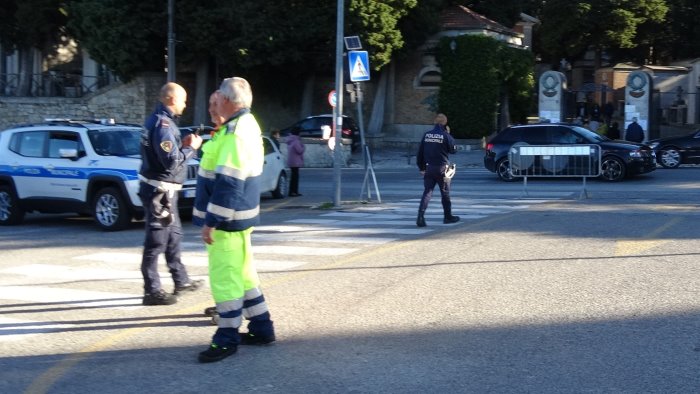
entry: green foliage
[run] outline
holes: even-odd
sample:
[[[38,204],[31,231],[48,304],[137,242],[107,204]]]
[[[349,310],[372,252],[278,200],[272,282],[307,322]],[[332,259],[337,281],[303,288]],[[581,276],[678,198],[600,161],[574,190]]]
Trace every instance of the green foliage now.
[[[551,0],[546,2],[539,17],[543,23],[538,30],[542,49],[547,57],[554,60],[564,57],[571,59],[581,58],[588,49],[593,48],[600,51],[612,48],[631,48],[639,44],[638,27],[647,22],[659,22],[664,20],[668,8],[665,0],[591,0],[580,2],[575,2],[567,0]]]
[[[0,43],[7,48],[14,48],[18,39],[19,34],[17,21],[15,17],[17,10],[17,1],[5,1],[0,8]]]
[[[536,86],[534,74],[534,69],[535,61],[532,52],[505,46],[502,55],[502,64],[504,87],[509,101],[510,119],[512,123],[526,123],[533,104],[533,94]]]
[[[502,93],[507,93],[510,98],[511,110],[518,121],[527,115],[534,84],[533,68],[534,60],[530,52],[511,48],[505,44],[490,37],[474,35],[464,35],[453,38],[443,38],[438,45],[437,51],[442,73],[442,79],[438,100],[439,110],[447,115],[455,138],[480,138],[494,132],[496,113]],[[450,44],[453,39],[456,44],[455,52],[451,51]]]
[[[416,6],[417,0],[390,0],[381,2],[374,0],[351,0],[349,7],[350,24],[347,32],[359,32],[365,46],[369,48],[370,62],[373,69],[379,70],[391,61],[392,55],[404,45],[403,37],[398,27],[400,19],[407,15],[408,11]]]
[[[67,20],[65,11],[62,7],[63,1],[59,0],[4,0],[0,9],[0,42],[8,49],[20,49],[37,48],[49,52],[55,50],[59,44],[63,42],[65,38],[63,31]]]
[[[700,15],[700,2],[693,0],[667,0],[669,10],[665,17],[662,21],[657,20],[647,20],[638,26],[637,34],[634,38],[635,46],[627,48],[611,48],[607,51],[617,59],[622,59],[640,64],[668,64],[671,60],[684,59],[690,59],[700,57],[700,40],[693,38],[700,37],[700,23],[698,23],[698,15]]]
[[[128,81],[140,72],[149,71],[162,71],[165,66],[165,49],[167,45],[167,3],[159,4],[137,0],[74,0],[70,2],[68,10],[70,17],[68,28],[95,60],[109,66],[123,80]]]
[[[449,0],[421,0],[417,5],[408,12],[406,16],[399,21],[399,29],[402,33],[405,44],[397,53],[401,56],[408,55],[425,43],[426,39],[436,33],[440,30],[439,22],[441,12],[449,5]]]
[[[228,0],[212,0],[205,2],[194,2],[187,0],[176,0],[175,29],[177,43],[176,58],[179,65],[193,65],[213,58],[229,72],[249,72],[256,68],[277,68],[276,76],[290,78],[332,70],[335,62],[336,3],[314,0],[301,0],[278,2],[251,0],[242,0],[232,3]],[[137,0],[71,0],[69,10],[71,18],[69,26],[72,33],[96,60],[108,65],[123,79],[129,79],[140,71],[162,70],[166,64],[164,58],[167,45],[167,3],[144,2]],[[381,2],[366,0],[349,0],[346,13],[346,35],[358,34],[370,54],[372,67],[377,70],[389,62],[393,53],[404,45],[398,23],[417,2],[416,0],[394,0]]]

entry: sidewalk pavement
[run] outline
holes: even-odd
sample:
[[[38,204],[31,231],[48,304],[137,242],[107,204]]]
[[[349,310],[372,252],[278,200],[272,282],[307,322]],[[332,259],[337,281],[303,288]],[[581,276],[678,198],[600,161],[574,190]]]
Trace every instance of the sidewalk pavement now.
[[[415,152],[408,153],[405,149],[389,148],[379,148],[370,151],[373,168],[417,168]],[[457,168],[479,168],[483,167],[484,150],[480,149],[460,151],[449,156],[450,160],[457,164]],[[364,168],[364,162],[362,152],[358,151],[351,156],[348,167],[352,168]]]

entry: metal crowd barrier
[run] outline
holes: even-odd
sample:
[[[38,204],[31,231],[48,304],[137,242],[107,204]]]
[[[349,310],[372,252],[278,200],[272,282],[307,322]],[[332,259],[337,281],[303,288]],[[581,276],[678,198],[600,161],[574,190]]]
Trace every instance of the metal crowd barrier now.
[[[515,144],[509,151],[509,157],[510,171],[514,177],[523,177],[523,191],[527,195],[527,177],[582,177],[582,187],[581,198],[587,198],[586,183],[587,178],[600,176],[602,152],[600,145],[548,145],[544,146]]]

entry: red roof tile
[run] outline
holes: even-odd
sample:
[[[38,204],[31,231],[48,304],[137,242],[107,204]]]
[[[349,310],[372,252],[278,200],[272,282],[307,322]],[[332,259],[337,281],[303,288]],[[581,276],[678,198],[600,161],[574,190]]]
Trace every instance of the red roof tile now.
[[[512,33],[516,32],[504,26],[477,13],[466,7],[459,5],[455,5],[444,10],[441,15],[441,25],[444,30],[464,30],[487,29],[491,30]]]

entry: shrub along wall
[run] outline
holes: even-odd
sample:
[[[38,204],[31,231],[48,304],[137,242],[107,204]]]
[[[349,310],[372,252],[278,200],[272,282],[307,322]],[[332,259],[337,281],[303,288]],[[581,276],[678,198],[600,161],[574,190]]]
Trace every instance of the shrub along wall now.
[[[438,46],[438,58],[442,73],[438,102],[439,111],[446,114],[456,138],[474,139],[486,136],[495,131],[497,111],[509,109],[510,118],[508,122],[522,122],[527,117],[534,88],[534,58],[530,51],[512,48],[497,40],[486,36],[464,35],[457,37],[447,37],[442,39]],[[454,39],[456,46],[454,52],[449,46]]]

